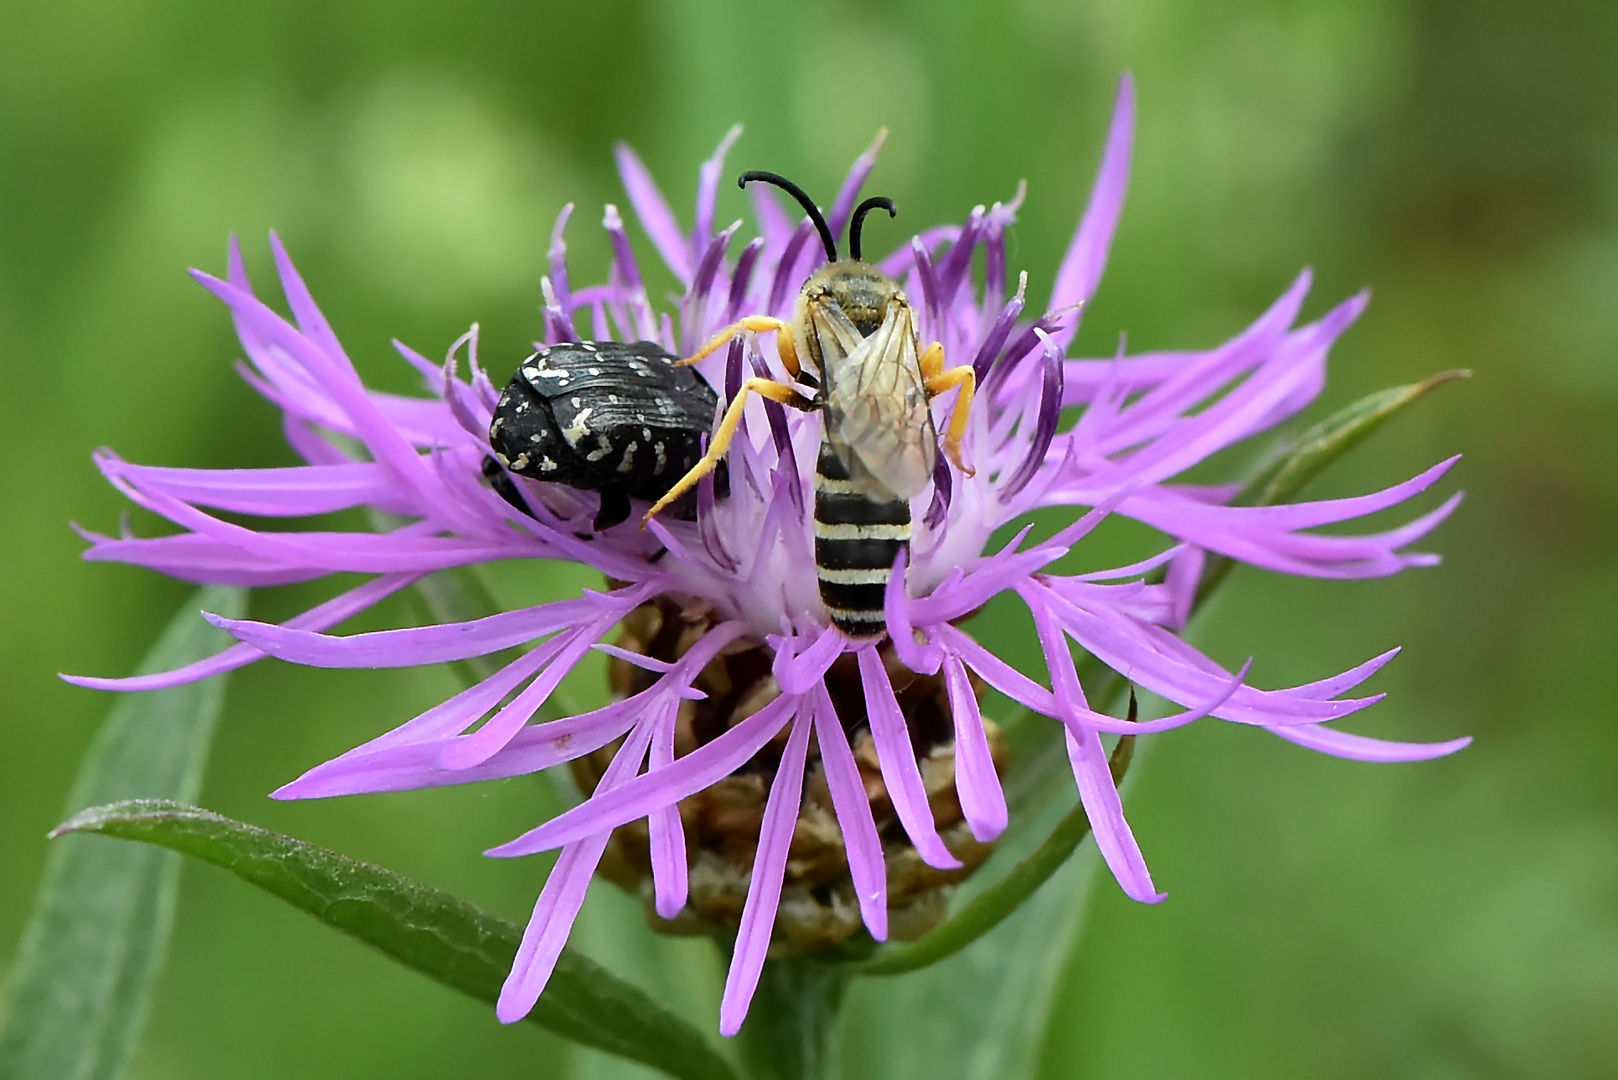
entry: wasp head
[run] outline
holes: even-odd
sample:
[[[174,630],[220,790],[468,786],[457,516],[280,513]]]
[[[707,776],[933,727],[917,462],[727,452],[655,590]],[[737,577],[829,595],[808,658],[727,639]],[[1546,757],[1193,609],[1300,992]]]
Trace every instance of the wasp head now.
[[[848,237],[850,259],[839,259],[835,237],[817,205],[799,186],[778,174],[752,170],[738,178],[738,187],[758,180],[786,190],[801,205],[818,232],[827,257],[827,265],[815,272],[800,290],[794,322],[800,340],[806,341],[817,366],[822,359],[806,317],[809,310],[818,306],[837,307],[863,338],[872,334],[881,325],[893,303],[908,304],[898,282],[875,265],[863,261],[861,246],[863,220],[873,209],[883,209],[895,217],[897,211],[891,199],[877,195],[861,202],[850,217]]]
[[[801,292],[801,304],[807,307],[829,303],[836,306],[850,321],[862,337],[869,337],[882,324],[893,301],[907,302],[898,282],[876,266],[859,260],[841,260],[821,268],[805,284]]]

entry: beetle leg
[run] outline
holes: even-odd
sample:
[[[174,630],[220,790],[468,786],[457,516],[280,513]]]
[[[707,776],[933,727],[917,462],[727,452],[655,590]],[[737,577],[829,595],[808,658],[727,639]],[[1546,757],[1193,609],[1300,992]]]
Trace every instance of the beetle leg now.
[[[773,401],[803,410],[814,409],[814,403],[789,386],[759,377],[754,377],[747,380],[726,410],[702,459],[685,474],[644,516],[641,526],[643,530],[651,518],[693,487],[722,460],[741,422],[748,394],[754,393]]]
[[[601,532],[628,519],[631,512],[631,508],[627,492],[621,486],[601,489],[598,512],[591,526],[595,532]]]
[[[962,458],[961,445],[975,391],[975,372],[971,365],[964,365],[947,370],[942,369],[943,352],[941,346],[934,344],[924,353],[921,359],[925,387],[930,399],[955,387],[961,388],[951,410],[944,446],[945,453],[961,472],[968,477],[975,475],[975,470],[966,464]],[[928,375],[929,356],[933,357],[931,364],[934,370]]]
[[[774,331],[777,335],[777,350],[781,360],[790,375],[796,379],[800,369],[790,328],[787,323],[769,316],[758,315],[746,317],[724,328],[714,335],[692,356],[679,361],[676,366],[688,366],[696,363],[715,352],[740,332],[763,333]]]

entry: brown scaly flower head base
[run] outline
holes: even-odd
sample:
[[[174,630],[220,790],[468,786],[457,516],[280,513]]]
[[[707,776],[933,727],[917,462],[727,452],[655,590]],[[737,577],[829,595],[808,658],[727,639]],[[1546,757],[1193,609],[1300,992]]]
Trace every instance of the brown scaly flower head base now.
[[[884,848],[891,938],[911,941],[944,920],[951,890],[987,858],[994,846],[973,838],[956,796],[953,724],[943,678],[910,673],[884,643],[881,652],[911,736],[935,824],[946,845],[964,865],[947,871],[924,864],[897,818],[880,773],[855,656],[845,654],[828,671],[825,682],[847,731]],[[785,731],[740,770],[678,805],[688,842],[690,887],[688,905],[671,921],[655,912],[648,828],[643,819],[616,829],[598,873],[643,899],[650,925],[667,933],[698,934],[735,931],[743,911],[767,797],[786,739]],[[771,953],[800,954],[832,949],[862,929],[860,913],[818,748],[812,748],[802,803],[792,838]],[[773,653],[766,644],[742,640],[708,664],[694,684],[709,697],[680,705],[675,753],[684,756],[780,696],[772,671]],[[697,602],[683,609],[665,596],[639,606],[625,621],[618,647],[668,662],[676,661],[721,618],[714,610]],[[609,662],[609,680],[615,701],[644,690],[657,675],[616,657]],[[619,745],[615,743],[571,763],[574,778],[586,795],[594,791]],[[984,719],[997,772],[1005,768],[1005,746],[996,725]]]

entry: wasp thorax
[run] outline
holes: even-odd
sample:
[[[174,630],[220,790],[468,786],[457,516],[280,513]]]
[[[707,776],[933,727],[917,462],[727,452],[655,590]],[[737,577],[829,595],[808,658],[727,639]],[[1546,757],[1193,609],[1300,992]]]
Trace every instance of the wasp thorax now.
[[[862,684],[855,657],[845,654],[827,673],[826,684],[851,743],[883,844],[888,876],[890,937],[910,941],[943,920],[953,886],[984,861],[993,848],[972,838],[955,794],[953,727],[943,679],[913,674],[900,666],[885,643],[881,650],[905,717],[937,827],[948,848],[965,864],[959,870],[939,871],[922,862],[897,819],[884,784],[866,719]],[[739,923],[747,893],[767,796],[787,738],[785,732],[739,771],[680,804],[689,860],[690,890],[686,908],[673,920],[660,919],[653,907],[649,836],[644,820],[617,829],[599,870],[603,876],[642,897],[650,924],[673,934],[733,931]],[[838,946],[862,928],[841,834],[817,750],[812,748],[776,922],[774,949],[788,953],[816,952]],[[704,668],[695,685],[709,697],[681,703],[675,754],[688,754],[775,699],[781,693],[771,673],[773,654],[766,644],[742,642]],[[626,622],[618,646],[669,662],[684,654],[720,617],[705,607],[682,609],[663,597],[638,608]],[[657,676],[616,658],[608,668],[612,693],[619,699],[644,689]],[[616,744],[572,763],[574,776],[586,793],[593,791],[616,749]],[[997,769],[1003,769],[1005,750],[996,725],[985,720]]]
[[[810,305],[831,302],[850,321],[862,337],[868,337],[880,327],[894,301],[907,303],[898,282],[874,265],[861,261],[845,259],[823,267],[806,282],[801,291],[804,303]]]

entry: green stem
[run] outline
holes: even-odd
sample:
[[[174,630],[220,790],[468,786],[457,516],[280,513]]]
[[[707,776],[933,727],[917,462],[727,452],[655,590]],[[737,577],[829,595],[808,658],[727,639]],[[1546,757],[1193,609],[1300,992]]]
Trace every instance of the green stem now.
[[[766,962],[747,1018],[736,1039],[749,1075],[761,1080],[823,1080],[836,1075],[838,1016],[849,973],[836,967],[802,959],[785,959]]]

